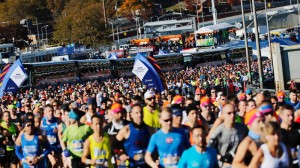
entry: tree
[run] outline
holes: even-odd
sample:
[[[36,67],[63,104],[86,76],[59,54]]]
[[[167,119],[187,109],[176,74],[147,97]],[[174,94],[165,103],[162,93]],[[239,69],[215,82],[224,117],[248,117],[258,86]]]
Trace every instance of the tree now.
[[[138,15],[139,16],[140,16],[144,19],[145,19],[149,18],[152,14],[152,10],[154,6],[151,0],[125,0],[123,4],[121,6],[120,10],[122,13],[122,14],[124,17],[133,18]]]
[[[0,4],[0,10],[3,12],[0,12],[0,18],[2,18],[2,21],[13,23],[19,23],[22,19],[29,18],[37,17],[40,20],[44,20],[44,21],[52,19],[50,11],[48,9],[46,4],[47,4],[46,0],[10,0]]]
[[[101,5],[98,1],[92,0],[88,0],[84,1],[80,0],[71,0],[69,4],[67,4],[65,10],[63,10],[62,14],[57,21],[54,28],[56,30],[53,34],[53,40],[56,42],[63,43],[65,44],[78,41],[82,42],[87,45],[91,45],[94,46],[99,44],[103,44],[108,42],[107,37],[108,33],[105,27],[103,15],[103,8],[102,10]]]

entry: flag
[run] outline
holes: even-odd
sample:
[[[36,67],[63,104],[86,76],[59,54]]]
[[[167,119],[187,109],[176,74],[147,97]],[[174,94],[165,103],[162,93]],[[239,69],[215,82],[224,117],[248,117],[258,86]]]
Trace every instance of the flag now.
[[[110,59],[114,60],[118,59],[117,54],[117,52],[110,52],[109,57],[108,55],[108,59]]]
[[[162,82],[165,89],[167,89],[167,87],[166,83],[167,83],[163,74],[161,70],[161,68],[157,63],[156,59],[154,57],[152,52],[148,57],[148,60],[155,69],[159,76]]]
[[[163,50],[159,49],[159,51],[158,55],[165,55],[166,54]]]
[[[0,75],[0,87],[5,76],[11,65],[12,64],[7,64],[3,69]]]
[[[165,90],[165,85],[162,80],[156,68],[157,68],[161,68],[157,65],[157,66],[155,69],[154,66],[148,61],[147,57],[144,56],[140,53],[138,53],[135,60],[134,65],[132,72],[142,81],[142,83],[146,85],[148,89],[152,88],[161,92]]]
[[[16,93],[23,83],[28,77],[20,59],[19,59],[12,65],[11,65],[4,78],[1,85],[0,90],[0,97],[4,97],[3,96],[5,92],[9,92]]]

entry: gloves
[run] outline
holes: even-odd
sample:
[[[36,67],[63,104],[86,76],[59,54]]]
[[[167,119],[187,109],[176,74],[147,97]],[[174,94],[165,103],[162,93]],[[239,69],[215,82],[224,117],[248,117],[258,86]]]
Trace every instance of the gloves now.
[[[66,157],[70,157],[71,154],[70,153],[68,149],[65,149],[63,152],[64,156]]]
[[[232,155],[230,153],[226,153],[223,157],[222,155],[220,160],[223,162],[230,163],[232,163],[233,159]]]

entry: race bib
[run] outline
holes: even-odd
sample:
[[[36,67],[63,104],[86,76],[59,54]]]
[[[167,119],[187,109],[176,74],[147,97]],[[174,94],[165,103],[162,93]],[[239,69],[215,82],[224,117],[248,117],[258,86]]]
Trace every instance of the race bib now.
[[[134,160],[136,164],[144,164],[145,162],[144,158],[145,152],[142,150],[138,150],[140,151],[134,151],[133,154],[134,152],[133,160]]]
[[[51,145],[57,142],[56,137],[53,135],[47,135],[47,138],[50,144]]]
[[[4,157],[5,155],[5,148],[0,148],[0,157]]]
[[[180,158],[176,156],[178,155],[172,156],[174,155],[167,155],[167,156],[163,158],[164,167],[167,168],[178,167],[176,166],[177,164],[179,159]]]
[[[81,140],[74,140],[72,141],[73,147],[73,151],[78,152],[82,152],[83,150],[83,141]]]

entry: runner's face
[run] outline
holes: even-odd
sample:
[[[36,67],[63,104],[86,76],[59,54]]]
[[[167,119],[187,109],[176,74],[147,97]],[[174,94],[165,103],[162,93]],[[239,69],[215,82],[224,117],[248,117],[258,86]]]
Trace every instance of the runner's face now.
[[[281,120],[282,118],[282,122],[290,126],[293,124],[294,117],[293,112],[292,110],[285,109],[285,111],[284,109],[280,115]]]
[[[35,117],[34,120],[34,126],[38,128],[40,127],[41,120],[39,119],[41,118]]]
[[[101,129],[101,122],[99,118],[93,118],[92,123],[92,128],[94,132],[96,132],[100,133]]]
[[[193,130],[193,134],[191,135],[193,135],[193,139],[196,146],[197,145],[199,147],[205,147],[206,145],[205,137],[205,133],[204,133],[203,129],[197,128]]]
[[[46,109],[45,107],[44,113],[45,111],[45,115],[49,121],[50,120],[53,118],[53,109],[49,107],[47,107]]]
[[[160,119],[160,123],[162,127],[163,128],[167,129],[171,129],[172,125],[172,117],[170,113],[162,111],[161,114]]]
[[[5,122],[9,122],[10,117],[9,112],[8,114],[7,112],[3,114],[3,119]]]
[[[138,106],[134,106],[136,107],[132,108],[131,112],[131,116],[133,120],[133,122],[139,125],[142,123],[142,108]]]
[[[197,111],[195,110],[191,110],[188,115],[188,120],[191,122],[195,122],[197,117]]]

